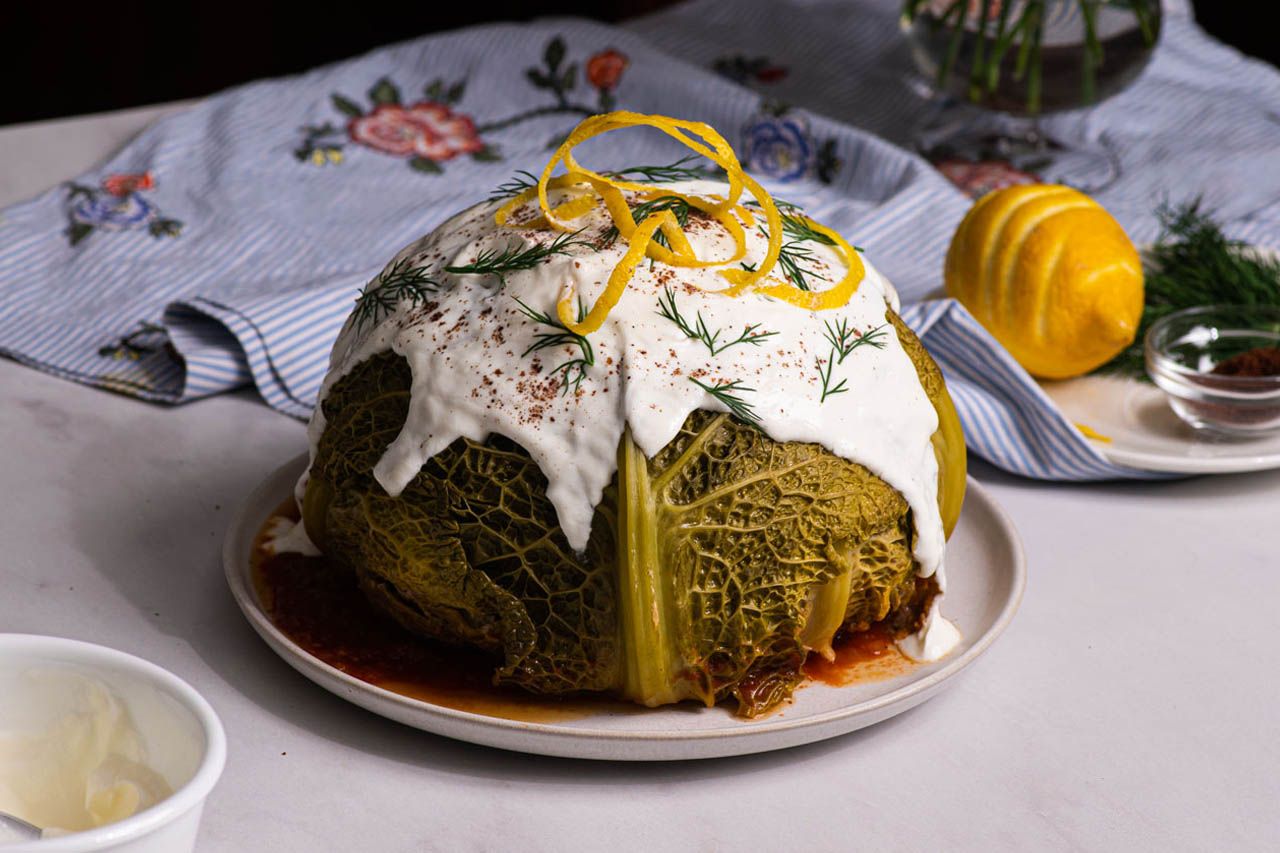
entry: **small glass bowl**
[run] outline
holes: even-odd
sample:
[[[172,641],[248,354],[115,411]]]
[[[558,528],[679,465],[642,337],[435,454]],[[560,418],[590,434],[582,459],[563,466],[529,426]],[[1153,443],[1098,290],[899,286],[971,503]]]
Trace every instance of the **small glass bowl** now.
[[[1240,354],[1263,348],[1280,348],[1280,309],[1256,306],[1218,305],[1186,309],[1166,316],[1152,325],[1144,340],[1146,371],[1155,384],[1165,392],[1172,409],[1182,420],[1198,430],[1226,437],[1254,437],[1280,430],[1280,375],[1250,375],[1214,373],[1215,367]]]

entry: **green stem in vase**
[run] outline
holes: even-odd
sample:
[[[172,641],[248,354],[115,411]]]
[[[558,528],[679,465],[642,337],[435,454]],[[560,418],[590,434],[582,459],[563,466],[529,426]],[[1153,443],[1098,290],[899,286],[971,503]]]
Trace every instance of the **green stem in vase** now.
[[[1039,114],[1041,103],[1042,73],[1041,50],[1042,32],[1042,23],[1038,16],[1033,34],[1031,56],[1027,84],[1027,104],[1028,112],[1034,116]]]
[[[1133,0],[1130,6],[1137,20],[1145,43],[1150,45],[1155,43],[1155,31],[1153,25],[1151,13],[1146,4],[1146,0]]]
[[[1000,67],[1017,31],[1016,24],[1013,32],[1008,30],[1008,17],[1013,4],[1002,1],[994,44],[986,69],[985,90],[987,95],[993,95],[999,81]]]
[[[1087,105],[1096,101],[1096,71],[1103,61],[1103,50],[1097,34],[1096,16],[1097,4],[1096,0],[1080,0],[1082,17],[1085,30],[1085,42],[1082,53],[1082,99]]]
[[[1030,61],[1033,47],[1037,41],[1038,22],[1040,9],[1038,0],[1031,0],[1024,12],[1023,17],[1020,21],[1022,37],[1019,44],[1019,49],[1015,64],[1014,77],[1017,80],[1025,79]]]
[[[958,54],[964,32],[964,17],[966,0],[954,0],[953,4],[947,9],[942,18],[942,24],[944,28],[951,27],[951,33],[948,43],[944,60],[939,68],[937,84],[941,88],[945,88],[946,81],[949,77]]]
[[[990,18],[991,4],[992,0],[982,0],[980,11],[980,16],[975,39],[974,53],[970,71],[969,100],[978,101],[982,96],[982,82],[986,76],[985,70],[984,57],[988,39],[987,24]]]
[[[917,16],[924,15],[918,25],[927,27],[937,62],[935,85],[943,91],[957,84],[970,102],[980,103],[987,98],[1003,104],[1011,94],[999,92],[1002,76],[1009,73],[1028,114],[1036,115],[1046,108],[1046,92],[1052,93],[1047,108],[1061,108],[1066,102],[1062,89],[1062,56],[1069,48],[1057,39],[1047,52],[1044,43],[1048,22],[1058,14],[1050,14],[1049,0],[980,0],[952,0],[934,5],[918,0],[904,0],[903,17],[905,24],[916,24]],[[1121,45],[1120,65],[1112,72],[1104,67],[1104,45],[1101,34],[1115,29],[1100,17],[1104,8],[1134,16],[1128,34],[1139,36],[1147,51],[1154,46],[1159,28],[1158,9],[1151,0],[1055,0],[1077,10],[1080,42],[1078,49],[1079,84],[1077,105],[1095,104],[1104,95],[1104,81],[1123,75],[1127,62],[1138,49],[1118,35]],[[1044,65],[1048,52],[1056,57],[1051,79],[1046,79]],[[966,68],[958,80],[952,77],[959,67]]]

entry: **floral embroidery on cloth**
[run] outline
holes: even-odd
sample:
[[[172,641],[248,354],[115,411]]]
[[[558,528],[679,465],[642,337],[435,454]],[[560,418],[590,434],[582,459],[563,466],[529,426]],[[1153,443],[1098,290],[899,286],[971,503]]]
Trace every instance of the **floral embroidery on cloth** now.
[[[975,162],[957,158],[950,158],[934,161],[933,165],[947,178],[960,189],[972,198],[976,199],[989,192],[1011,186],[1041,183],[1041,179],[1031,172],[1016,168],[1008,162],[997,160]]]
[[[471,116],[454,112],[453,107],[465,93],[465,80],[446,86],[443,80],[437,80],[424,87],[425,100],[404,104],[399,88],[387,77],[378,80],[368,93],[372,105],[368,110],[339,92],[331,96],[333,107],[348,117],[344,128],[329,124],[304,127],[305,141],[294,153],[299,160],[319,165],[343,163],[343,144],[338,141],[344,135],[352,142],[391,156],[406,158],[410,167],[423,172],[438,173],[442,171],[440,164],[460,154],[468,154],[477,160],[498,159],[497,154],[482,141]]]
[[[380,78],[367,93],[372,106],[367,108],[338,92],[330,96],[333,107],[347,118],[343,126],[331,123],[303,126],[304,141],[293,152],[298,161],[318,166],[342,164],[346,158],[344,147],[350,142],[388,156],[405,158],[411,168],[424,173],[442,173],[442,164],[464,153],[481,162],[502,160],[498,147],[483,140],[482,135],[502,130],[533,118],[556,114],[591,115],[612,110],[616,104],[615,89],[630,61],[626,55],[610,47],[591,56],[585,64],[586,81],[596,92],[595,106],[571,101],[578,79],[578,62],[565,63],[566,45],[559,35],[548,42],[542,55],[542,65],[525,68],[525,77],[534,88],[551,92],[556,102],[477,126],[473,116],[454,110],[466,91],[465,79],[449,84],[440,78],[423,87],[424,100],[404,104],[400,89],[387,77]]]
[[[71,246],[77,245],[96,230],[119,231],[146,228],[153,237],[178,236],[183,226],[179,220],[163,217],[157,205],[141,193],[155,189],[156,183],[151,172],[131,174],[112,174],[103,180],[99,188],[95,188],[68,182],[68,226],[65,231]]]
[[[802,115],[790,112],[788,106],[764,101],[761,107],[761,113],[747,122],[742,131],[743,141],[741,148],[743,165],[752,171],[782,181],[792,181],[814,176],[823,183],[831,184],[843,163],[836,155],[836,140],[832,138],[819,142],[812,134],[808,120]]]
[[[586,70],[588,81],[599,92],[599,112],[611,111],[615,103],[613,91],[630,62],[627,56],[613,48],[609,48],[604,51],[595,54],[587,61]]]
[[[120,337],[116,342],[100,347],[98,351],[99,356],[121,360],[138,361],[145,355],[153,352],[168,343],[167,332],[163,327],[141,320],[134,330]]]
[[[786,67],[775,63],[766,57],[749,57],[738,54],[718,57],[711,62],[712,71],[738,84],[745,84],[753,81],[764,84],[775,83],[785,78],[790,70]]]

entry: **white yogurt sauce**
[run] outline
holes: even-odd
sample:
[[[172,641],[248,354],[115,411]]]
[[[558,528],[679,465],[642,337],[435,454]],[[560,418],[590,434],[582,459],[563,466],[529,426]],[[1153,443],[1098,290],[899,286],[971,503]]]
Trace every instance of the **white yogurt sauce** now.
[[[121,698],[100,681],[73,673],[36,669],[22,675],[25,718],[48,721],[44,726],[19,726],[13,721],[0,722],[0,809],[44,828],[46,837],[81,831],[123,820],[169,796],[173,792],[167,781],[149,764],[145,744]]]
[[[579,245],[530,269],[498,276],[446,273],[443,267],[470,265],[481,252],[546,244],[561,232],[497,226],[493,215],[500,202],[487,202],[466,210],[400,252],[391,262],[425,270],[440,287],[426,302],[401,301],[392,312],[362,325],[349,318],[336,343],[319,399],[356,364],[389,349],[406,358],[412,370],[411,402],[405,426],[375,467],[375,477],[391,496],[401,493],[426,461],[462,436],[479,442],[495,432],[521,444],[548,477],[547,493],[570,545],[581,552],[587,543],[594,509],[617,468],[617,449],[626,427],[642,451],[652,457],[672,439],[693,409],[726,410],[724,404],[690,379],[709,385],[737,382],[746,388],[737,395],[751,405],[764,432],[775,440],[816,442],[839,456],[862,464],[901,493],[911,507],[916,526],[914,553],[922,576],[941,575],[944,537],[937,501],[938,468],[930,439],[939,423],[913,365],[884,316],[886,303],[897,309],[897,294],[864,257],[866,275],[844,308],[810,311],[758,293],[731,298],[715,292],[728,286],[717,270],[739,265],[682,269],[643,259],[602,327],[588,336],[594,356],[576,392],[564,393],[554,367],[581,354],[574,344],[524,354],[538,334],[555,330],[526,317],[517,300],[552,317],[562,295],[575,295],[593,306],[627,247],[622,239],[601,250]],[[724,343],[750,325],[774,334],[757,345],[742,343],[712,354],[702,341],[690,338],[659,312],[659,299],[670,286],[680,313],[693,325],[699,317]],[[827,326],[843,322],[863,335],[879,329],[881,347],[859,346],[833,368],[828,388],[843,384],[844,390],[823,399],[821,371],[832,353]],[[729,258],[734,244],[721,224],[695,215],[684,230],[698,258]],[[810,241],[800,245],[813,256],[803,262],[813,290],[826,290],[845,275],[845,265],[834,248]],[[758,266],[767,250],[762,214],[743,226],[748,238],[744,264]],[[593,241],[613,224],[601,205],[572,224]],[[666,186],[687,194],[723,196],[728,188],[718,183],[690,182]],[[318,405],[308,430],[313,456],[325,422]],[[511,221],[529,220],[538,212],[533,201]],[[943,622],[934,610],[923,633]],[[551,205],[569,196],[553,190]]]

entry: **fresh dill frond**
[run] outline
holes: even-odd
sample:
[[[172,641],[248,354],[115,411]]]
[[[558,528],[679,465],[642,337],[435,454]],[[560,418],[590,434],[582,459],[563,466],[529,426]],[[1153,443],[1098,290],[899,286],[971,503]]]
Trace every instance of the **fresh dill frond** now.
[[[748,392],[754,393],[755,389],[742,385],[738,379],[731,382],[718,381],[713,385],[709,385],[694,377],[689,377],[690,381],[697,385],[723,404],[732,414],[755,428],[760,429],[760,416],[755,412],[753,404],[743,399],[739,394]]]
[[[830,396],[848,391],[847,384],[847,379],[843,378],[835,385],[831,385],[832,374],[834,366],[838,363],[836,351],[834,349],[826,361],[825,368],[822,359],[814,358],[822,384],[822,391],[820,400],[821,404]]]
[[[784,273],[800,290],[807,291],[811,290],[807,276],[813,274],[812,270],[807,270],[801,265],[802,261],[814,261],[812,251],[800,245],[798,240],[782,244],[778,256],[777,263],[782,269]]]
[[[791,210],[798,211],[802,209],[800,205],[777,198],[773,198],[774,205],[779,211],[786,210]],[[763,208],[763,206],[758,200],[752,199],[742,203],[745,205],[756,208]]]
[[[885,335],[885,325],[883,324],[865,333],[860,333],[850,328],[847,318],[842,318],[834,324],[829,320],[825,322],[826,330],[824,335],[834,348],[831,361],[840,365],[848,355],[860,346],[868,345],[880,350],[887,344],[883,339]]]
[[[402,258],[375,278],[373,282],[360,290],[353,313],[358,330],[366,323],[376,322],[381,316],[391,313],[401,301],[407,300],[416,305],[427,300],[429,295],[438,291],[441,285],[431,277],[424,267],[409,267],[409,258]]]
[[[561,385],[561,394],[565,395],[572,389],[575,394],[579,391],[582,382],[586,376],[586,369],[593,363],[583,358],[575,358],[562,363],[553,368],[549,375],[561,374],[559,378]]]
[[[791,240],[781,244],[776,263],[782,271],[799,290],[810,291],[808,276],[817,274],[812,270],[806,268],[802,265],[816,260],[811,249],[803,244],[811,239],[806,237]],[[758,226],[759,232],[768,240],[770,232],[763,226]],[[783,231],[787,232],[787,218],[800,222],[796,217],[783,217]],[[830,244],[830,239],[818,234]]]
[[[713,180],[724,176],[724,170],[687,165],[699,159],[694,155],[688,155],[670,164],[663,166],[635,166],[605,173],[610,177],[631,182],[644,182],[658,184],[697,180]]]
[[[798,241],[811,241],[834,247],[835,242],[831,237],[814,229],[808,220],[804,216],[780,213],[784,234]]]
[[[826,321],[824,337],[831,343],[832,348],[825,362],[819,358],[814,359],[822,385],[821,404],[832,395],[848,391],[846,378],[842,378],[832,386],[833,370],[835,366],[841,364],[848,355],[861,346],[871,346],[881,350],[885,345],[885,323],[865,333],[859,333],[850,327],[847,318],[842,318],[833,324],[830,320]]]
[[[571,387],[577,393],[586,374],[586,368],[594,365],[594,351],[587,337],[571,331],[556,317],[533,309],[520,299],[515,298],[521,313],[535,322],[552,327],[557,331],[536,333],[532,344],[521,354],[522,358],[541,350],[566,346],[576,346],[579,350],[578,356],[561,363],[552,369],[549,375],[560,374],[561,394],[567,394]],[[578,323],[585,318],[588,309],[579,297],[578,306]]]
[[[659,297],[659,314],[674,323],[689,338],[701,341],[708,349],[712,357],[733,346],[743,343],[759,346],[763,340],[779,333],[758,331],[762,324],[751,324],[744,327],[737,338],[720,341],[721,330],[710,331],[699,310],[696,316],[695,322],[691,325],[679,310],[675,300],[675,293],[672,287],[668,286],[664,290],[664,296]]]
[[[686,200],[677,196],[662,196],[644,202],[631,207],[632,216],[636,223],[640,223],[652,215],[668,209],[672,212],[681,228],[687,225],[690,212],[690,205]],[[616,226],[612,226],[600,236],[599,246],[611,245],[620,235]],[[669,248],[669,244],[664,233],[659,229],[652,235],[655,242]]]
[[[550,257],[559,254],[567,255],[574,246],[586,246],[595,249],[595,242],[579,238],[582,229],[574,232],[561,234],[549,243],[520,248],[490,249],[480,252],[471,264],[444,267],[445,272],[456,274],[496,275],[502,280],[507,273],[534,268]]]
[[[1280,260],[1251,253],[1245,244],[1228,238],[1196,200],[1175,207],[1163,202],[1155,211],[1161,223],[1161,237],[1147,253],[1144,265],[1144,307],[1134,342],[1114,358],[1094,371],[1146,379],[1143,341],[1151,325],[1161,318],[1179,310],[1202,305],[1227,304],[1250,306],[1280,306]]]
[[[690,212],[690,206],[687,200],[678,196],[667,195],[655,198],[636,205],[632,208],[633,218],[640,223],[653,214],[667,210],[671,211],[682,228],[687,225]]]
[[[794,240],[781,244],[776,263],[795,286],[801,290],[807,291],[811,290],[807,276],[816,274],[811,270],[805,269],[801,263],[815,260],[812,251],[803,245],[804,241]],[[769,235],[767,230],[762,225],[759,230],[767,239]]]
[[[529,189],[536,187],[539,178],[526,170],[519,170],[511,179],[495,188],[488,200],[493,201],[512,198]]]

